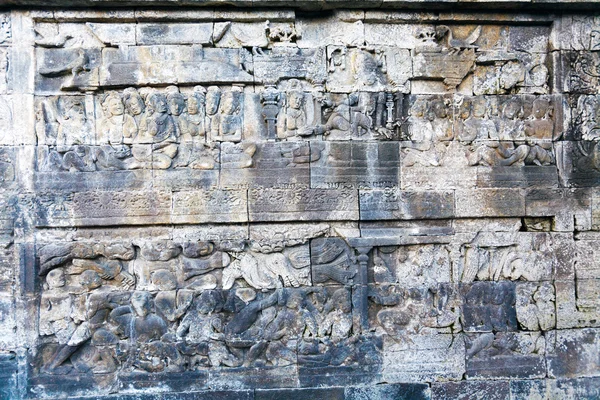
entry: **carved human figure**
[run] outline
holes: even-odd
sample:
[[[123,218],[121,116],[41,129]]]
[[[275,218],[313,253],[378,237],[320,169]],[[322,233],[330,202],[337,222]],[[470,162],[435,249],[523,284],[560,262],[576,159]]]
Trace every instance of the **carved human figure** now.
[[[422,98],[417,98],[411,106],[409,110],[408,129],[410,140],[402,142],[402,150],[405,154],[404,161],[404,166],[412,166],[418,164],[424,166],[440,166],[440,161],[435,151],[433,151],[434,145],[434,130],[432,120],[427,101]]]
[[[267,253],[265,254],[258,251],[249,250],[238,253],[229,252],[234,259],[223,271],[223,289],[231,289],[236,279],[242,278],[251,286],[256,289],[271,289],[281,287],[283,281],[283,285],[298,287],[299,283],[294,273],[289,259],[283,254],[279,252]]]
[[[196,307],[189,310],[182,320],[177,330],[177,337],[185,339],[186,343],[193,344],[208,344],[208,355],[210,362],[213,367],[217,367],[221,365],[234,365],[240,363],[232,362],[229,352],[224,342],[225,338],[223,331],[224,322],[220,310],[223,306],[223,301],[218,291],[209,290],[202,293],[196,300]]]
[[[152,278],[152,284],[158,291],[154,300],[155,306],[158,312],[165,319],[170,322],[174,322],[183,316],[191,304],[193,299],[193,293],[188,290],[177,290],[177,281],[175,276],[172,272],[164,269],[154,271]]]
[[[578,127],[582,140],[597,140],[600,136],[600,103],[597,96],[582,96],[578,98],[577,106],[578,114],[574,117]]]
[[[115,92],[110,92],[101,100],[102,109],[104,114],[104,118],[100,124],[100,135],[101,139],[104,143],[108,143],[113,146],[123,144],[130,144],[137,133],[137,127],[134,118],[125,113],[125,108],[120,95]]]
[[[196,86],[191,94],[187,97],[187,112],[181,122],[181,141],[190,141],[195,138],[200,139],[204,139],[206,132],[205,123],[206,125],[206,112],[205,108],[206,102],[206,89],[201,86]]]
[[[502,117],[497,117],[499,128],[497,138],[490,137],[490,141],[478,145],[473,153],[469,155],[468,161],[470,165],[505,166],[518,165],[523,165],[526,158],[529,153],[529,146],[520,142],[524,137],[524,125],[521,119],[522,107],[522,102],[518,99],[514,97],[506,102],[502,108]],[[497,131],[489,129],[487,134],[493,134]],[[520,141],[515,144],[515,140]]]
[[[276,304],[282,302],[282,292],[279,289],[265,298],[259,299],[255,299],[247,303],[237,296],[237,292],[231,292],[226,302],[224,309],[234,313],[232,319],[224,326],[223,331],[229,352],[231,353],[227,362],[231,366],[238,366],[242,365],[246,367],[250,366],[264,352],[268,345],[262,333],[264,326],[256,326],[260,325],[261,312],[270,308]]]
[[[296,362],[296,353],[295,346],[298,340],[301,340],[304,336],[313,337],[317,337],[317,322],[315,316],[307,309],[306,304],[305,293],[301,290],[289,290],[284,290],[283,295],[277,308],[277,315],[266,325],[265,330],[264,338],[269,341],[265,354],[268,361],[274,365],[284,365]]]
[[[525,122],[525,133],[527,137],[527,142],[529,146],[529,152],[525,160],[526,164],[545,165],[552,165],[554,162],[554,155],[552,149],[552,145],[551,141],[554,133],[554,123],[552,119],[552,106],[549,100],[542,98],[537,98],[533,103],[532,117]]]
[[[55,171],[86,172],[96,171],[96,158],[92,150],[89,146],[79,145],[74,146],[70,146],[66,148],[62,148],[63,152],[59,152],[58,150],[50,150],[44,164],[44,169]]]
[[[58,105],[59,111],[56,115],[58,122],[58,129],[56,143],[58,152],[67,151],[73,145],[86,144],[88,132],[90,131],[90,124],[85,115],[85,106],[81,99],[68,96],[61,96],[58,101]]]
[[[137,161],[154,167],[158,169],[166,169],[170,167],[173,159],[176,155],[178,150],[177,141],[177,133],[175,124],[172,117],[168,112],[167,99],[162,93],[153,93],[148,96],[147,103],[147,117],[143,120],[133,146],[132,152]]]
[[[219,120],[217,116],[219,110],[221,99],[222,92],[219,87],[215,86],[211,86],[207,88],[206,99],[206,131],[211,133],[211,137],[216,134],[218,134],[219,126]]]
[[[231,90],[223,93],[220,103],[219,112],[216,116],[211,126],[212,134],[212,140],[220,142],[239,142],[242,138],[242,99],[243,93],[241,88],[234,86]]]
[[[277,119],[277,129],[279,138],[284,138],[298,136],[308,136],[314,133],[314,128],[309,126],[310,122],[306,110],[306,97],[301,89],[300,82],[294,79],[290,81],[290,86],[291,90],[287,92],[287,103],[280,112]]]
[[[135,291],[131,296],[130,305],[121,306],[114,309],[110,312],[110,317],[116,324],[120,333],[126,338],[130,338],[137,343],[149,342],[160,339],[167,331],[167,323],[153,311],[152,296],[149,292],[141,291]]]
[[[179,91],[179,89],[175,86],[171,86],[166,88],[167,93],[166,97],[168,105],[168,112],[171,116],[175,125],[176,133],[175,135],[178,140],[182,134],[182,126],[187,118],[187,114],[185,98]]]
[[[323,320],[319,323],[319,337],[329,337],[335,343],[341,342],[349,337],[352,329],[352,315],[351,310],[352,308],[350,294],[347,289],[342,288],[335,291],[325,305],[323,310],[324,316]]]
[[[79,277],[79,286],[82,293],[90,293],[83,305],[83,321],[78,325],[64,345],[59,346],[57,350],[48,363],[44,368],[47,372],[52,373],[59,372],[61,365],[89,340],[96,331],[102,328],[107,321],[110,311],[119,305],[119,292],[113,292],[109,287],[102,285],[102,279],[99,274],[95,271],[87,269]]]
[[[46,277],[47,289],[43,291],[41,298],[40,309],[40,316],[39,329],[40,335],[45,336],[55,335],[58,343],[62,345],[66,344],[76,328],[72,318],[72,300],[70,294],[64,290],[66,282],[64,270],[60,267],[49,272]]]
[[[123,99],[127,113],[132,117],[133,117],[137,127],[141,126],[142,119],[144,118],[145,104],[144,100],[139,93],[135,88],[128,88],[123,91]]]
[[[373,127],[373,115],[376,110],[377,104],[376,97],[370,93],[364,92],[357,92],[349,94],[349,100],[351,107],[351,121],[352,123],[351,130],[354,135],[361,136],[366,134],[370,134]]]
[[[326,123],[315,127],[315,133],[320,134],[329,135],[333,132],[340,132],[345,135],[351,130],[350,115],[350,106],[348,98],[335,99],[331,96],[327,96],[320,100],[322,104],[322,115]]]
[[[452,123],[448,111],[448,105],[444,99],[437,98],[432,100],[430,104],[429,114],[429,119],[430,119],[433,127],[435,140],[438,142],[446,142],[453,139]]]

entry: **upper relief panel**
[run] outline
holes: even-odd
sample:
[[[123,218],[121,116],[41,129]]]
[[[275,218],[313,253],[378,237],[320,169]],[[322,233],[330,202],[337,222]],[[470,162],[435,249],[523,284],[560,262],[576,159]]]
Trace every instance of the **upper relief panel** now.
[[[35,25],[37,66],[36,87],[38,93],[55,94],[60,91],[85,91],[117,87],[216,84],[276,85],[282,80],[299,79],[308,90],[338,93],[369,92],[388,92],[420,94],[462,93],[469,95],[504,94],[550,94],[549,78],[552,67],[548,52],[550,25],[521,26],[476,24],[454,20],[385,21],[361,12],[340,11],[325,19],[303,18],[284,12],[263,17],[221,13],[216,23],[212,12],[166,22],[157,15],[139,13],[136,21],[127,20],[117,23],[104,20],[86,22],[75,18],[61,23],[50,20],[41,20]]]

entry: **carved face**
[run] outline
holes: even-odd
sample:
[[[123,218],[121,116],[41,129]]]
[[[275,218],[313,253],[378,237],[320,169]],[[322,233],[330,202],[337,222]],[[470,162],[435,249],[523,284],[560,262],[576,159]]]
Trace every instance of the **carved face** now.
[[[137,94],[132,94],[130,97],[125,100],[125,104],[130,114],[135,116],[139,115],[143,112],[144,108],[144,103],[141,97],[136,93]]]
[[[218,90],[209,90],[206,96],[206,112],[209,114],[216,114],[218,110],[221,97],[221,92]]]
[[[422,118],[425,114],[427,108],[427,104],[422,100],[416,100],[413,104],[410,110],[410,114],[418,118]]]
[[[432,106],[433,112],[436,118],[442,119],[447,117],[447,114],[446,107],[443,101],[439,100],[434,102]]]
[[[167,101],[164,95],[156,93],[152,95],[151,95],[149,103],[149,108],[154,112],[163,114],[167,112],[168,108],[167,107]]]
[[[292,92],[291,94],[290,92],[289,103],[290,107],[294,109],[300,109],[302,106],[303,100],[303,96],[301,93],[297,92]]]
[[[505,105],[504,112],[504,116],[509,119],[514,119],[516,118],[521,107],[519,103],[516,101],[509,101],[509,103]]]
[[[80,282],[82,286],[87,288],[88,290],[92,290],[97,288],[102,285],[102,280],[97,272],[90,270],[86,270],[81,274],[80,278]]]
[[[205,101],[205,99],[200,97],[200,96],[199,96],[194,95],[190,96],[187,102],[187,109],[188,113],[193,115],[199,113],[201,106]]]
[[[63,287],[66,284],[64,271],[61,269],[54,269],[48,273],[47,278],[46,276],[46,281],[50,289]]]
[[[232,93],[226,93],[223,97],[221,107],[221,111],[223,114],[232,115],[237,107],[235,95]]]
[[[461,104],[460,109],[460,115],[461,119],[465,120],[468,119],[471,113],[471,103],[467,101],[465,101]]]
[[[107,108],[110,114],[113,115],[122,115],[124,112],[124,107],[122,102],[119,98],[113,97],[111,97],[108,102]]]
[[[172,116],[173,115],[177,116],[181,114],[185,108],[185,101],[182,95],[178,94],[174,94],[168,97],[168,106],[169,112]]]
[[[474,101],[472,106],[473,112],[474,117],[478,118],[482,118],[485,116],[486,110],[486,105],[485,100],[477,100],[479,101]]]
[[[82,103],[76,101],[69,104],[67,104],[66,109],[65,115],[66,119],[81,121],[84,120],[84,107]]]
[[[132,294],[131,299],[131,304],[134,311],[137,315],[143,317],[147,315],[151,312],[150,293],[141,291],[137,291]]]
[[[286,306],[291,309],[298,309],[301,305],[303,301],[303,298],[302,293],[295,291],[291,293],[290,293],[287,301]]]
[[[549,106],[548,102],[547,102],[543,100],[535,100],[533,104],[533,114],[536,119],[541,119],[545,117]]]

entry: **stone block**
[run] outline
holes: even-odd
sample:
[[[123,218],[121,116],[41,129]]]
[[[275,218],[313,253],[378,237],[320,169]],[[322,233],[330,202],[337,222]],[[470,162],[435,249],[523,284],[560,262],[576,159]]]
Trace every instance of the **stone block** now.
[[[234,390],[249,389],[259,387],[263,389],[273,389],[294,388],[298,387],[299,376],[299,372],[295,365],[285,367],[272,367],[250,368],[226,368],[210,373],[207,386],[215,390]]]
[[[547,386],[548,386],[546,396],[553,399],[566,400],[570,398],[593,399],[600,396],[600,379],[596,377],[591,377],[589,378],[565,379],[549,380]]]
[[[270,143],[259,143],[252,149],[243,149],[239,145],[227,144],[222,146],[222,161],[223,165],[220,174],[220,187],[225,188],[308,188],[310,184],[310,172],[309,163],[311,158],[310,149],[308,142],[290,142]],[[250,157],[242,158],[245,154]]]
[[[311,180],[311,187],[325,189],[392,188],[400,186],[400,155],[398,142],[369,143],[351,142],[324,142],[321,147],[314,142],[311,146],[311,153],[319,149],[320,157],[316,160],[312,161],[310,166]]]
[[[172,221],[175,223],[215,223],[224,222],[235,223],[248,221],[248,214],[247,210],[248,206],[247,192],[244,190],[230,190],[209,189],[205,190],[190,190],[173,192],[173,214]]]
[[[374,386],[360,387],[349,387],[345,388],[345,400],[383,400],[387,399],[404,400],[427,400],[433,398],[429,386],[425,384],[413,383],[399,383],[395,384],[382,384]]]
[[[475,282],[471,284],[466,284],[461,287],[461,291],[463,298],[462,320],[463,328],[466,332],[492,332],[497,331],[504,332],[517,330],[517,319],[515,303],[516,302],[515,283],[503,281],[504,282]]]
[[[314,399],[319,398],[335,400],[344,400],[344,388],[326,388],[302,389],[284,389],[262,390],[256,390],[254,400],[276,400],[284,398],[291,400],[295,400]]]
[[[458,289],[455,285],[439,283],[426,287],[410,287],[406,288],[399,285],[369,285],[368,292],[369,301],[368,306],[369,325],[378,332],[400,340],[407,335],[418,334],[450,333],[459,332],[462,328],[460,322],[460,310],[463,304]]]
[[[555,378],[596,377],[600,375],[599,347],[600,333],[599,329],[587,328],[586,329],[560,330],[552,331],[548,333],[546,339],[547,347],[546,352],[548,375],[551,378]]]
[[[287,189],[266,188],[262,189],[250,189],[248,194],[249,212],[250,221],[255,222],[278,221],[310,221],[319,220],[323,221],[334,220],[357,220],[359,215],[357,190],[347,189]]]
[[[171,392],[194,391],[206,389],[206,384],[208,379],[208,375],[205,371],[197,372],[190,372],[180,373],[175,372],[163,373],[156,373],[150,374],[141,372],[135,373],[126,373],[120,374],[119,379],[120,392],[126,393],[129,392],[150,392],[158,390],[165,392]]]
[[[246,62],[244,50],[238,49],[203,48],[199,45],[195,46],[153,45],[155,46],[137,46],[106,49],[103,54],[102,66],[100,70],[100,84],[107,86],[135,86],[153,84],[171,84],[244,83],[253,83],[253,77],[242,68],[242,63]]]
[[[139,191],[124,192],[118,191],[88,191],[84,192],[39,196],[36,200],[36,226],[70,226],[134,224],[170,223],[171,219],[172,200],[170,192],[162,191],[145,192]]]
[[[525,379],[542,378],[546,376],[546,341],[545,336],[538,332],[533,333],[513,332],[500,332],[496,333],[471,334],[466,337],[466,377],[472,379],[505,379],[518,378]]]
[[[360,220],[395,220],[418,219],[441,219],[452,218],[454,215],[454,192],[450,191],[441,192],[427,191],[404,191],[393,189],[378,189],[370,190],[360,190]]]
[[[437,334],[431,335],[406,335],[406,341],[399,341],[389,338],[385,339],[383,350],[382,376],[386,381],[409,382],[430,382],[440,380],[461,380],[465,371],[465,349],[463,335]]]
[[[518,216],[523,216],[525,213],[525,197],[523,192],[517,189],[478,189],[470,191],[462,190],[456,190],[455,194],[456,198],[456,217],[484,217],[499,216],[503,217]]]
[[[444,244],[429,244],[424,241],[422,244],[399,246],[378,246],[373,250],[371,263],[369,267],[369,282],[381,284],[388,283],[396,283],[405,288],[428,287],[433,288],[439,283],[452,283],[452,269],[451,258],[447,248]],[[396,234],[402,235],[402,230]]]
[[[17,398],[19,395],[19,389],[17,383],[18,366],[15,353],[4,352],[0,354],[0,399],[4,399],[8,400]]]
[[[509,380],[510,388],[510,398],[517,400],[524,400],[534,398],[545,398],[547,395],[546,387],[547,385],[547,380]]]
[[[556,328],[556,306],[555,301],[556,299],[554,286],[548,281],[543,283],[517,283],[516,292],[516,306],[517,320],[522,330],[535,331],[539,330],[546,331]]]
[[[556,166],[530,166],[516,167],[513,166],[509,167],[477,167],[477,187],[482,188],[497,188],[501,187],[512,188],[525,188],[538,187],[549,188],[558,187],[559,183],[558,178],[558,170]]]
[[[555,281],[556,295],[556,308],[557,328],[561,329],[595,327],[600,327],[600,312],[597,299],[600,294],[600,280],[596,279],[578,279],[574,281]]]
[[[448,166],[437,167],[409,166],[404,165],[401,170],[401,176],[402,188],[406,190],[431,190],[474,189],[477,185],[477,169],[472,167]]]
[[[442,399],[449,399],[464,400],[476,398],[482,398],[493,400],[504,400],[510,398],[509,381],[485,381],[481,382],[473,381],[463,381],[461,382],[433,383],[431,390],[433,400]]]
[[[185,45],[190,45],[195,44],[206,45],[211,43],[213,27],[213,23],[140,23],[135,25],[136,33],[136,43],[139,45],[168,45],[172,44]]]

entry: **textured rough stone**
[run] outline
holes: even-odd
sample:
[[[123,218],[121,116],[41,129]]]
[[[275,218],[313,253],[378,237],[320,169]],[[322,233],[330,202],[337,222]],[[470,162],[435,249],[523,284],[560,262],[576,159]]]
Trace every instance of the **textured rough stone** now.
[[[599,249],[600,17],[591,0],[479,1],[345,0],[59,1],[50,9],[41,0],[9,0],[0,15],[0,397],[18,400],[51,398],[210,399],[299,398],[365,399],[392,398],[598,398]]]

